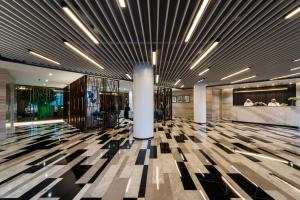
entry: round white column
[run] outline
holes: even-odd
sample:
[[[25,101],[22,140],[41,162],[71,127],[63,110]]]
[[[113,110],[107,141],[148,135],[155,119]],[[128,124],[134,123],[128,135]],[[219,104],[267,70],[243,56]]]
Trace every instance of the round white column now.
[[[133,125],[134,123],[133,130],[133,136],[137,139],[147,139],[153,137],[153,131],[154,123],[153,125],[154,115],[154,86],[153,69],[150,64],[136,64],[133,69]]]
[[[194,122],[201,123],[206,123],[206,85],[203,83],[198,83],[194,85],[193,93],[194,95]]]

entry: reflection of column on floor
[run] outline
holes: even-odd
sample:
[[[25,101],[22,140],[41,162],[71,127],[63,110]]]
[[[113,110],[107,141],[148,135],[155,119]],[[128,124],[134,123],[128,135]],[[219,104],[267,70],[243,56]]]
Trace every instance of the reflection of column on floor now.
[[[153,126],[154,114],[154,88],[153,67],[149,64],[138,64],[134,66],[133,72],[133,101],[134,123],[134,132],[133,134],[135,138],[142,139],[153,138],[153,130],[154,124]]]
[[[6,70],[2,69],[0,69],[0,140],[6,138],[6,121],[10,122],[8,123],[9,128],[12,124],[13,126],[14,118],[14,111],[13,107],[14,103],[14,97],[13,99],[11,95],[13,95],[12,92],[14,89],[13,80],[12,78]],[[8,114],[7,113],[8,111],[12,112]],[[8,92],[7,89],[11,89]],[[9,94],[9,96],[6,95]]]

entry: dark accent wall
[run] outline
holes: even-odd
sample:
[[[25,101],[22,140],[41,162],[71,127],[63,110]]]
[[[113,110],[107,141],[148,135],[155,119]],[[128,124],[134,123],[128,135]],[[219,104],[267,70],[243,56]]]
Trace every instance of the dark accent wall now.
[[[243,105],[247,98],[251,99],[253,102],[263,102],[267,104],[271,101],[272,98],[274,98],[280,103],[285,103],[290,105],[291,102],[287,100],[290,97],[295,97],[296,95],[296,87],[295,83],[290,85],[284,85],[269,87],[250,88],[240,89],[234,89],[233,92],[233,105]],[[240,93],[236,93],[239,91],[260,90],[274,89],[278,88],[288,88],[287,90],[271,91],[252,92]]]
[[[88,76],[86,75],[70,84],[68,87],[64,88],[65,92],[65,98],[65,102],[64,119],[72,125],[77,128],[83,131],[94,129],[102,129],[111,128],[117,126],[119,122],[119,109],[118,105],[119,91],[119,81],[117,80],[110,79],[93,76]]]
[[[85,130],[87,129],[85,121],[86,119],[86,114],[87,108],[86,110],[87,102],[86,98],[87,84],[87,76],[83,76],[83,77],[77,80],[70,84],[69,97],[69,123],[75,127],[81,130]]]
[[[170,88],[163,88],[159,87],[155,92],[154,107],[155,105],[154,111],[155,109],[155,119],[158,120],[163,120],[163,121],[172,119],[172,89]]]

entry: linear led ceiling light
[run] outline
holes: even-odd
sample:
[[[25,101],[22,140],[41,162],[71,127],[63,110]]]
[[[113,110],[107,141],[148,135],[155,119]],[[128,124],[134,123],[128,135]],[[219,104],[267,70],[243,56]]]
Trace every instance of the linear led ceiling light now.
[[[175,83],[174,85],[176,86],[181,80],[182,79],[178,79]]]
[[[292,71],[300,69],[300,67],[295,67],[297,68],[291,68],[290,71]]]
[[[156,85],[159,81],[159,75],[157,74],[155,79]]]
[[[209,0],[203,0],[203,1],[197,14],[196,15],[196,16],[193,21],[191,26],[185,39],[185,42],[188,42],[190,39],[198,23],[203,15],[205,10],[207,7],[209,3]]]
[[[220,43],[216,41],[217,42],[215,42],[201,55],[194,63],[190,68],[191,70],[197,66],[212,50]]]
[[[256,75],[255,75],[253,76],[252,76],[238,80],[232,82],[230,83],[235,83],[242,82],[246,80],[248,80],[256,77]]]
[[[199,77],[200,76],[206,73],[211,69],[208,68],[199,73]]]
[[[284,91],[289,89],[286,87],[282,87],[280,88],[274,88],[264,89],[260,89],[246,90],[236,91],[233,93],[247,93],[260,92],[275,91]]]
[[[128,74],[125,75],[131,80],[133,78]]]
[[[72,21],[87,35],[95,44],[99,44],[99,42],[96,38],[88,29],[71,10],[69,7],[65,6],[62,7],[63,10]]]
[[[183,85],[182,84],[180,88],[183,88],[185,86]]]
[[[295,73],[293,74],[287,75],[273,78],[269,80],[275,80],[279,79],[286,78],[294,76],[300,75],[300,73]]]
[[[285,19],[289,19],[299,14],[300,12],[300,6],[294,10],[287,15],[286,14]]]
[[[293,62],[297,62],[300,61],[300,59],[297,59],[293,60]]]
[[[102,69],[104,69],[104,67],[103,67],[94,60],[82,52],[74,46],[70,44],[71,43],[65,41],[64,44],[69,48],[84,58],[93,64]]]
[[[125,8],[126,6],[125,0],[118,0],[120,7]]]
[[[152,64],[155,65],[157,64],[157,56],[156,51],[153,51],[152,54]]]
[[[30,54],[45,60],[49,62],[53,63],[57,65],[60,65],[60,63],[55,61],[51,59],[41,55],[30,50],[29,51]]]
[[[251,69],[249,67],[244,69],[240,71],[239,71],[227,76],[222,78],[221,80],[224,80],[237,75],[247,71]]]

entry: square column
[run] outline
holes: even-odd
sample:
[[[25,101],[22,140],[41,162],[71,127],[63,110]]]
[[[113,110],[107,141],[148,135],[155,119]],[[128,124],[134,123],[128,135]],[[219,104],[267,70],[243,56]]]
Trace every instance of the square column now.
[[[193,89],[194,99],[194,122],[199,123],[206,123],[206,85],[203,83],[198,83],[194,85],[194,91]]]

